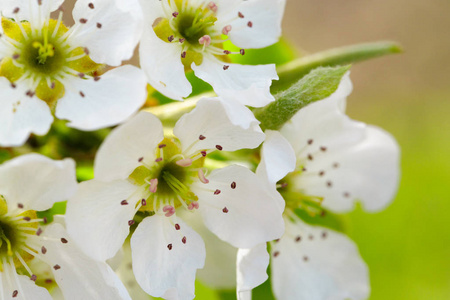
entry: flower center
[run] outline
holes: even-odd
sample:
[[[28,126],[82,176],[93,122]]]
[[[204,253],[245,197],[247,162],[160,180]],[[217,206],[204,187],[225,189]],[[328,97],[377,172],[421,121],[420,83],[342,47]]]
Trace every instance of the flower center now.
[[[82,77],[97,70],[101,66],[94,62],[89,58],[87,49],[71,46],[68,40],[70,33],[69,29],[62,24],[61,20],[62,14],[60,14],[60,18],[56,20],[51,19],[47,20],[41,28],[36,29],[28,21],[20,22],[2,17],[1,22],[4,33],[0,38],[11,49],[11,56],[2,58],[0,68],[0,76],[6,77],[9,81],[14,82],[21,80],[31,81],[29,94],[35,94],[41,99],[47,102],[52,109],[58,100],[64,95],[64,82],[68,76],[78,76]]]
[[[203,36],[207,35],[211,35],[214,31],[210,29],[213,26],[217,19],[209,9],[201,10],[200,8],[196,10],[190,10],[180,14],[174,19],[174,22],[178,31],[183,38],[193,46],[200,46],[199,41]]]
[[[5,212],[0,217],[0,270],[3,271],[3,265],[5,262],[10,264],[14,263],[15,267],[18,268],[26,265],[26,263],[34,258],[33,252],[29,249],[28,244],[30,235],[34,235],[38,232],[39,223],[37,217],[36,212],[32,210],[27,210],[15,215]],[[0,200],[5,204],[3,197],[0,196]]]
[[[193,2],[176,0],[175,1],[163,0],[161,4],[165,13],[165,17],[155,20],[153,27],[156,35],[162,40],[169,43],[177,43],[182,45],[181,59],[186,71],[190,71],[190,67],[193,62],[197,65],[201,64],[205,53],[215,56],[225,62],[231,62],[227,55],[232,54],[242,54],[246,53],[243,49],[238,52],[229,51],[224,49],[224,43],[226,40],[222,38],[222,35],[227,35],[231,29],[231,25],[227,25],[223,28],[217,28],[216,23],[217,19],[216,15],[217,9],[217,5],[212,1],[198,1],[192,5]]]
[[[43,77],[49,76],[52,77],[56,76],[61,73],[66,63],[65,59],[68,55],[62,48],[58,41],[50,39],[45,35],[32,40],[30,40],[24,43],[20,57],[16,60],[25,66],[25,69],[30,71]]]
[[[0,221],[0,256],[7,256],[5,255],[12,256],[13,254],[13,248],[17,248],[17,238],[18,236],[15,228],[9,224],[4,222]]]
[[[189,158],[184,158],[178,140],[166,138],[160,143],[156,151],[157,154],[154,162],[142,161],[143,165],[135,169],[129,177],[130,181],[143,188],[143,199],[139,210],[155,212],[161,211],[167,215],[173,215],[175,208],[182,206],[191,210],[199,206],[197,203],[198,197],[192,192],[190,187],[193,182],[198,179],[199,169],[203,168],[204,158],[201,154],[195,161]]]
[[[300,189],[296,188],[296,182],[301,177],[304,172],[304,168],[301,167],[294,171],[290,173],[285,177],[277,183],[277,189],[284,199],[286,203],[286,208],[293,211],[297,209],[301,209],[305,211],[311,215],[318,215],[322,214],[323,210],[322,206],[323,198],[321,197],[308,195]]]

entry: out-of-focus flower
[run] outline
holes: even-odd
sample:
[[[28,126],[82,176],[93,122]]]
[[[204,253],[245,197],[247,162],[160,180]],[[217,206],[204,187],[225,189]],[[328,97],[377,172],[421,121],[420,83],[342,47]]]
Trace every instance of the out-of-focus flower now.
[[[251,289],[267,280],[266,269],[271,260],[271,275],[273,292],[278,299],[366,299],[370,292],[367,267],[362,260],[354,243],[342,234],[322,227],[308,225],[297,216],[295,210],[301,209],[311,214],[320,214],[323,208],[336,212],[345,212],[353,209],[355,201],[360,201],[367,211],[377,211],[383,209],[392,201],[397,188],[399,177],[399,147],[391,136],[382,130],[350,119],[344,113],[346,98],[351,91],[351,83],[347,74],[343,79],[337,91],[327,99],[310,105],[300,111],[279,132],[271,131],[266,132],[267,137],[262,149],[262,159],[256,173],[271,186],[273,196],[281,204],[286,203],[285,217],[287,230],[282,238],[271,243],[271,259],[266,251],[266,245],[260,245],[252,249],[241,249],[238,254],[238,296],[242,299],[251,299]]]
[[[130,58],[142,32],[142,14],[138,3],[134,1],[81,0],[76,2],[73,14],[75,25],[69,29],[62,22],[62,11],[58,20],[51,19],[49,15],[61,5],[62,0],[24,0],[16,1],[8,0],[0,3],[2,18],[0,33],[0,106],[0,146],[17,146],[23,144],[30,133],[45,134],[53,121],[52,112],[59,118],[70,120],[69,126],[83,130],[93,130],[117,124],[123,121],[136,111],[144,103],[146,96],[144,73],[137,68],[130,66],[119,67],[102,75],[104,66],[99,64],[120,65],[122,60]]]
[[[194,284],[196,270],[203,267],[205,256],[205,246],[202,238],[181,219],[181,212],[200,214],[206,226],[220,238],[236,247],[250,248],[258,244],[281,236],[284,228],[281,212],[260,179],[245,167],[234,165],[209,171],[204,167],[205,157],[213,151],[233,151],[244,148],[255,148],[262,142],[265,134],[254,128],[244,129],[230,122],[220,101],[211,98],[199,102],[194,110],[180,118],[173,131],[174,136],[164,136],[161,122],[150,113],[142,112],[110,134],[98,152],[95,163],[95,179],[80,184],[77,194],[68,201],[67,212],[68,231],[89,256],[99,260],[109,259],[120,249],[129,232],[129,227],[134,225],[136,221],[140,222],[131,237],[131,247],[134,273],[137,281],[144,291],[155,297],[194,299]]]
[[[284,10],[285,0],[253,0],[249,1],[237,0],[179,0],[175,1],[141,0],[146,23],[140,46],[140,55],[141,65],[146,73],[149,83],[160,92],[171,98],[181,100],[193,91],[184,71],[193,70],[196,76],[212,85],[216,93],[227,101],[236,102],[226,106],[227,112],[234,123],[248,129],[252,114],[247,114],[246,119],[233,118],[234,110],[243,110],[239,106],[249,105],[255,107],[262,107],[274,100],[269,90],[272,79],[278,79],[274,65],[249,66],[230,63],[229,55],[235,52],[226,49],[228,40],[242,49],[235,53],[244,55],[246,48],[262,48],[277,42],[281,34],[281,22]],[[234,97],[236,90],[240,92],[239,100]]]
[[[61,224],[47,224],[47,219],[40,216],[41,212],[51,208],[55,202],[63,201],[74,194],[76,187],[75,168],[73,160],[54,161],[36,154],[29,154],[11,160],[0,166],[0,264],[1,268],[0,277],[0,299],[52,299],[48,291],[38,285],[51,287],[54,279],[66,299],[130,299],[124,287],[112,270],[106,263],[94,261],[79,250],[72,241]],[[53,274],[51,278],[41,278],[39,271],[35,272],[39,264],[47,264],[51,269]]]

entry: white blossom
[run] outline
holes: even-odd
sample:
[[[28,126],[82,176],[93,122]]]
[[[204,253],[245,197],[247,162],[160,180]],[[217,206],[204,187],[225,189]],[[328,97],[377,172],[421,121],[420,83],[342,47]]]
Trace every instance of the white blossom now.
[[[130,299],[125,288],[109,266],[105,263],[94,261],[79,250],[62,225],[54,222],[49,225],[46,217],[40,217],[40,213],[51,208],[55,202],[63,201],[74,194],[77,185],[75,175],[75,166],[73,160],[54,161],[38,154],[29,154],[11,160],[0,166],[0,299],[53,299],[45,287],[52,288],[54,281],[66,299]],[[41,272],[42,265],[47,265],[51,272]],[[44,288],[34,284],[37,280],[43,283]]]
[[[274,65],[261,65],[253,66],[230,63],[229,54],[245,54],[245,49],[266,47],[277,42],[281,34],[281,22],[284,10],[285,0],[220,0],[216,1],[204,0],[182,0],[178,1],[140,0],[146,22],[139,49],[141,65],[147,75],[148,81],[153,87],[168,97],[179,100],[190,95],[193,90],[184,72],[192,69],[196,76],[210,84],[218,95],[225,99],[227,112],[233,123],[248,128],[255,119],[251,113],[245,106],[262,107],[274,100],[269,90],[272,80],[278,79]],[[229,51],[228,40],[241,49],[237,51]],[[234,96],[236,91],[240,93],[239,97]]]
[[[0,11],[2,15],[2,25],[0,31],[0,56],[1,62],[0,93],[0,146],[17,146],[23,144],[31,133],[42,135],[48,131],[53,120],[53,116],[70,121],[69,126],[83,130],[95,130],[122,122],[139,109],[146,99],[145,76],[138,68],[129,65],[118,67],[103,74],[104,64],[119,66],[122,61],[131,57],[141,34],[143,19],[137,0],[129,1],[84,0],[77,1],[73,11],[75,25],[68,29],[62,22],[62,10],[57,20],[51,18],[50,14],[62,4],[63,0],[5,0],[0,3]]]
[[[134,273],[137,281],[143,290],[155,297],[190,299],[194,298],[194,284],[196,270],[203,267],[205,258],[205,246],[202,237],[183,221],[183,213],[191,213],[197,218],[201,217],[207,228],[221,239],[236,247],[250,248],[258,244],[281,236],[284,226],[280,211],[260,179],[244,166],[232,165],[222,168],[206,169],[205,160],[212,151],[232,151],[245,148],[256,148],[262,141],[265,135],[255,128],[244,129],[231,123],[220,101],[212,99],[200,100],[194,110],[180,118],[173,130],[173,136],[169,134],[164,137],[162,123],[149,112],[142,112],[115,130],[108,136],[97,154],[95,165],[95,179],[81,183],[77,194],[67,202],[67,219],[69,232],[86,253],[97,260],[105,260],[114,256],[121,247],[135,222],[140,222],[131,237],[131,247]]]

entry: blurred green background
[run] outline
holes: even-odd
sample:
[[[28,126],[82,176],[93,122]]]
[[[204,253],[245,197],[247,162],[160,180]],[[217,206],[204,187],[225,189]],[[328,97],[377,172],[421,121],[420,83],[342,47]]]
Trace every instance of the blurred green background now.
[[[379,40],[391,40],[400,42],[406,50],[404,54],[380,58],[353,66],[351,76],[354,83],[354,91],[348,101],[348,113],[352,118],[380,126],[394,135],[402,148],[402,179],[398,195],[392,205],[381,213],[369,214],[359,211],[349,214],[349,234],[356,242],[371,271],[372,300],[407,299],[450,299],[450,219],[448,215],[450,208],[450,161],[448,157],[450,153],[450,86],[449,82],[450,66],[450,0],[444,0],[319,0],[288,0],[284,24],[284,34],[303,54],[312,53],[334,47]],[[197,289],[197,299],[219,299],[214,292],[199,285]],[[231,292],[225,299],[235,298]]]

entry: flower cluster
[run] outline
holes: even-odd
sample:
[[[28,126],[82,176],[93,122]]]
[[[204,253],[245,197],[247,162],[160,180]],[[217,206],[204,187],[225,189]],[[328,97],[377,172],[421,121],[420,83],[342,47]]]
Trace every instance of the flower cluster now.
[[[196,278],[216,288],[236,288],[238,299],[251,299],[253,289],[267,280],[266,270],[270,264],[272,289],[276,299],[366,299],[370,291],[367,268],[354,243],[339,229],[339,214],[352,210],[358,201],[368,211],[377,211],[386,207],[394,197],[399,179],[399,149],[394,139],[381,129],[352,120],[345,115],[346,99],[352,89],[348,68],[337,66],[305,71],[304,66],[285,67],[283,78],[274,64],[249,65],[237,63],[253,53],[249,50],[279,45],[285,0],[77,0],[72,14],[75,24],[70,28],[63,23],[62,0],[0,0],[0,145],[9,157],[0,167],[0,299],[147,299],[151,296],[167,299],[194,299]],[[121,64],[132,57],[138,45],[140,67]],[[194,95],[199,79],[205,82],[207,95]],[[279,79],[279,94],[273,93],[272,81]],[[99,139],[102,144],[88,148]],[[335,222],[328,222],[330,214]]]

